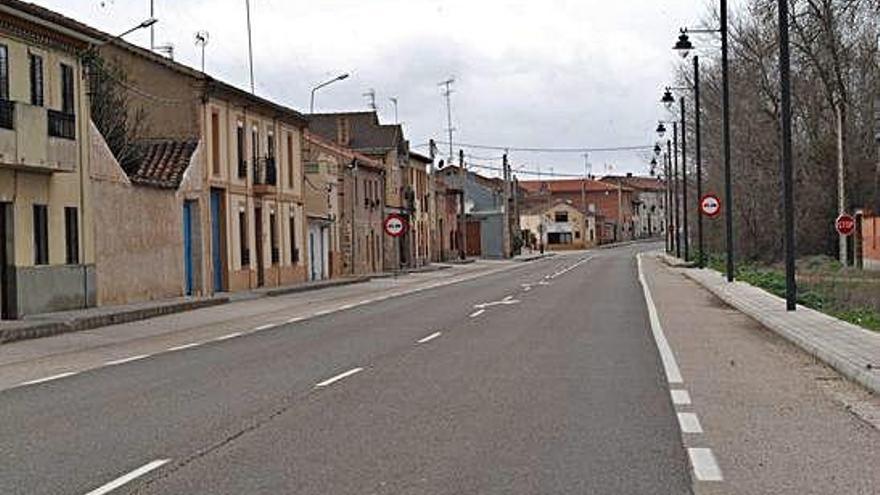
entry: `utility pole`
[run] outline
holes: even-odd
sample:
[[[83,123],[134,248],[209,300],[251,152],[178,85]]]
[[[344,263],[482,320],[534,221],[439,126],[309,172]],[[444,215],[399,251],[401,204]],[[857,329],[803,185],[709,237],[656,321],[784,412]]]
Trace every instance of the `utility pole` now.
[[[582,231],[583,240],[586,246],[586,239],[588,227],[588,209],[586,195],[586,186],[589,175],[589,153],[583,154],[584,160],[584,176],[581,185],[581,193],[583,217],[584,223]]]
[[[503,201],[504,207],[503,248],[505,257],[512,257],[512,252],[511,231],[510,226],[511,220],[510,201],[511,197],[510,184],[510,169],[507,151],[503,156]]]
[[[195,43],[201,50],[201,70],[204,74],[205,70],[205,58],[206,46],[209,40],[209,35],[208,31],[198,31],[195,36]]]
[[[844,130],[845,130],[843,101],[838,101],[835,107],[837,134],[837,164],[838,172],[837,176],[838,188],[838,213],[843,214],[847,212],[846,183],[845,156],[844,158],[845,146]],[[839,260],[843,266],[849,266],[848,245],[847,236],[839,235]]]
[[[442,246],[443,236],[439,228],[439,213],[437,210],[437,206],[435,186],[435,173],[434,164],[436,157],[437,149],[435,139],[429,139],[429,155],[431,162],[429,166],[427,190],[428,196],[428,212],[430,221],[432,224],[429,249],[430,255],[430,259],[436,259],[436,261],[444,261],[439,254],[442,248],[438,251],[438,246]]]
[[[446,99],[448,128],[447,126],[448,135],[449,155],[449,162],[452,163],[454,158],[453,151],[453,136],[454,128],[452,123],[451,100],[451,96],[454,91],[451,86],[456,81],[451,76],[450,78],[438,84],[445,87],[443,95]]]
[[[254,65],[253,54],[252,31],[251,17],[250,4],[250,0],[245,0],[246,6],[246,14],[248,37],[249,61],[251,94],[255,94],[255,88]]]
[[[467,238],[466,203],[466,190],[468,177],[465,168],[465,156],[463,150],[459,150],[459,161],[460,165],[459,172],[461,180],[461,202],[460,231],[461,245],[460,247],[461,259],[466,259],[467,253]]]
[[[361,95],[369,99],[369,106],[374,112],[377,111],[376,98],[376,94],[375,90],[371,88],[366,92]]]
[[[155,25],[150,25],[150,47],[151,51],[155,51]],[[155,0],[150,0],[150,19],[155,19]]]

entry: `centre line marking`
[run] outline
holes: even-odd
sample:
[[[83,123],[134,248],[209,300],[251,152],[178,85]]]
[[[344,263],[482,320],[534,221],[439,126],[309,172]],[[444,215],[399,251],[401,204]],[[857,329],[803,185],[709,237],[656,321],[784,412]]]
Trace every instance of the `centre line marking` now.
[[[106,366],[111,366],[124,364],[148,358],[151,355],[139,355],[106,362],[103,364]]]
[[[667,379],[670,384],[679,384],[683,383],[683,379],[673,353],[663,331],[661,323],[649,288],[644,273],[642,261],[642,255],[638,255],[637,261],[639,281],[642,286],[648,311],[651,328],[664,368]]]
[[[20,386],[26,386],[39,384],[48,382],[72,376],[77,374],[77,372],[67,372],[59,374],[39,379],[29,381],[21,383]]]
[[[691,461],[695,476],[700,481],[723,481],[723,476],[711,449],[705,448],[688,448],[688,454]]]
[[[417,341],[418,344],[423,344],[431,341],[441,336],[442,334],[441,332],[437,332],[433,334],[432,334]]]
[[[273,328],[277,325],[275,324],[266,324],[254,328],[253,331],[261,331]]]
[[[363,371],[363,368],[358,367],[345,372],[328,379],[317,384],[316,383],[316,387],[320,388],[328,386],[339,381]]]
[[[98,488],[87,493],[86,495],[104,495],[162,466],[170,462],[170,459],[159,459],[151,462]]]
[[[373,300],[364,300],[357,303],[360,305],[366,305],[370,304],[374,302]]]
[[[703,433],[703,430],[696,414],[692,413],[679,413],[677,414],[682,433],[691,433],[698,434]]]
[[[481,309],[469,315],[470,318],[475,318],[485,313],[485,309]]]
[[[197,347],[201,345],[200,343],[191,343],[189,344],[188,344],[172,347],[166,350],[170,352],[180,351],[182,350],[189,349]]]
[[[228,340],[236,338],[241,336],[244,334],[241,332],[236,332],[229,334],[213,339],[217,342],[225,341]]]
[[[686,390],[679,390],[673,389],[671,391],[671,395],[674,405],[691,405],[692,401],[688,391]]]

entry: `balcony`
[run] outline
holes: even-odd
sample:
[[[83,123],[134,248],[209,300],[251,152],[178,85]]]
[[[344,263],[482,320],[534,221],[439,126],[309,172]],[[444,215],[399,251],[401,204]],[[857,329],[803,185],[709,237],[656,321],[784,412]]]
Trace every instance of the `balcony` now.
[[[9,167],[25,171],[41,173],[72,172],[76,170],[78,159],[78,145],[76,139],[76,119],[74,115],[54,111],[20,102],[0,100],[0,167]]]
[[[274,157],[267,157],[256,161],[254,165],[254,173],[253,177],[254,189],[255,194],[273,194],[276,192],[277,180],[277,172],[276,163]]]

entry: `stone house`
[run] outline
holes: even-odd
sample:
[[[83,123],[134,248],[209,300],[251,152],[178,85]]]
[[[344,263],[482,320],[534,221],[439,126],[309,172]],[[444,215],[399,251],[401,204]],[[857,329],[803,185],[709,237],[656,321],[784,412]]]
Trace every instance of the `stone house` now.
[[[663,181],[654,177],[644,177],[628,174],[624,176],[606,176],[599,180],[603,182],[614,185],[620,184],[634,191],[633,206],[633,212],[634,234],[636,238],[651,238],[664,235],[666,224],[666,189]]]
[[[595,247],[598,243],[595,214],[585,214],[566,200],[558,199],[544,204],[534,204],[524,210],[521,214],[521,226],[526,245],[534,251],[543,248],[555,251],[584,249]]]
[[[338,145],[348,148],[382,164],[384,168],[384,208],[383,217],[392,214],[398,214],[408,218],[411,214],[411,203],[414,199],[409,183],[409,146],[404,136],[402,126],[381,124],[376,111],[314,114],[309,116],[309,131],[331,141]],[[411,236],[410,231],[406,235],[398,238],[382,235],[384,271],[396,271],[414,264]]]
[[[460,258],[459,233],[460,190],[449,186],[440,174],[436,174],[429,178],[434,182],[433,190],[432,225],[431,257],[433,262],[444,262]]]
[[[85,81],[85,68],[79,56],[101,40],[86,32],[68,29],[64,18],[27,3],[8,0],[0,11],[0,319],[15,319],[28,315],[93,306],[97,301],[93,215],[89,208],[92,192],[88,177],[90,111]]]

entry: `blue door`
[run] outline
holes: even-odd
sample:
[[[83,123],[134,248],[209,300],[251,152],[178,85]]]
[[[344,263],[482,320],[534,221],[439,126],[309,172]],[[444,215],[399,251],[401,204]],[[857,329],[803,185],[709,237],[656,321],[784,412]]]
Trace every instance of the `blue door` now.
[[[188,200],[183,203],[183,230],[185,277],[185,293],[188,297],[193,295],[193,260],[192,231],[193,209],[193,201]]]
[[[222,191],[214,189],[211,190],[211,219],[212,241],[213,282],[213,286],[214,292],[223,292],[223,267],[222,246],[221,242],[222,238]]]

